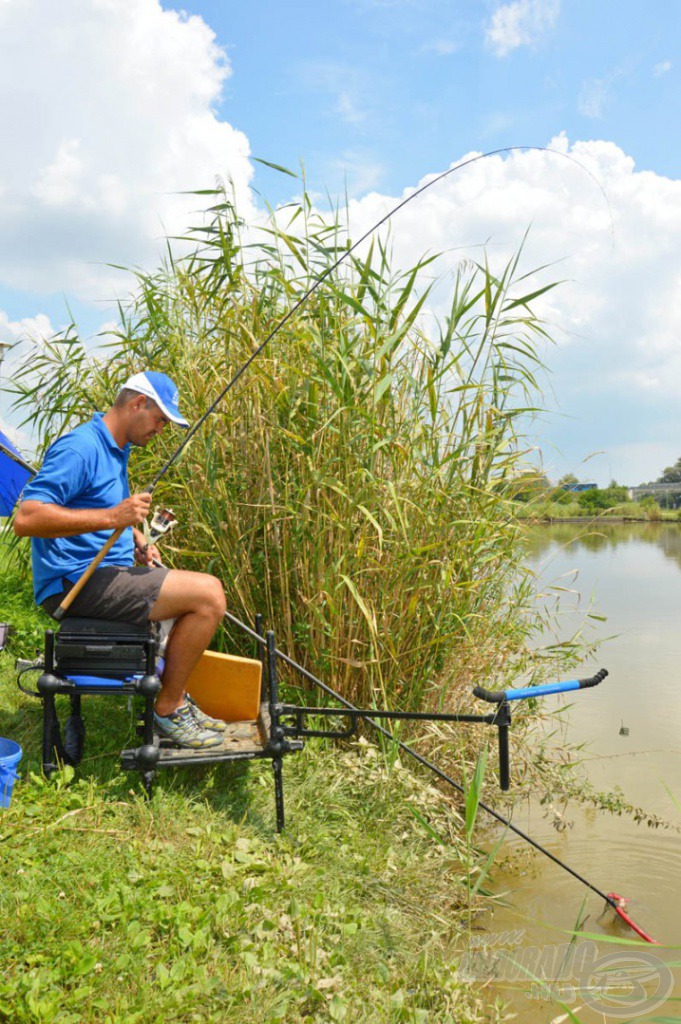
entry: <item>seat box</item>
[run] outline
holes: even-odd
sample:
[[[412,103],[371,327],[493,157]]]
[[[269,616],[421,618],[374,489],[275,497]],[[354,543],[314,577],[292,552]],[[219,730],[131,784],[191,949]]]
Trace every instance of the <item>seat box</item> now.
[[[77,618],[67,618],[55,638],[55,668],[62,675],[84,675],[107,678],[124,678],[145,671],[146,663],[145,644],[150,634],[148,626],[138,626],[125,622],[97,619]]]

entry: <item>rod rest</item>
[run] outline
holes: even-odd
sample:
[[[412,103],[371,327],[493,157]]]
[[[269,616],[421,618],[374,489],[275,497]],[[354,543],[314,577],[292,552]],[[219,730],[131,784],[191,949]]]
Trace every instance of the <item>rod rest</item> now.
[[[521,700],[534,698],[593,687],[599,685],[609,674],[607,669],[601,669],[593,676],[585,679],[545,684],[534,687],[513,689],[502,691],[491,691],[479,686],[474,687],[473,692],[475,696],[490,703],[501,703],[507,701]]]

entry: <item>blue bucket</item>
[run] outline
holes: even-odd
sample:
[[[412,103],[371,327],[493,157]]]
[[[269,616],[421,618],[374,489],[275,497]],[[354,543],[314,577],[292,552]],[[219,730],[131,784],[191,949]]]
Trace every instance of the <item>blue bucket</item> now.
[[[9,806],[15,781],[19,776],[16,767],[22,756],[22,749],[18,743],[8,739],[0,738],[0,808],[5,808]]]

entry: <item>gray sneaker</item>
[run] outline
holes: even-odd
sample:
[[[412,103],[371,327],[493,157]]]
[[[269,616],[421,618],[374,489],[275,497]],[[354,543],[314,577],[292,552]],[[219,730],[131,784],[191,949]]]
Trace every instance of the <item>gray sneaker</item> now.
[[[202,728],[197,722],[192,709],[188,704],[184,703],[168,716],[160,716],[154,712],[155,727],[161,736],[169,739],[180,747],[194,749],[205,749],[221,745],[223,739],[219,733]]]
[[[194,699],[187,692],[185,695],[185,701],[189,706],[197,724],[204,729],[220,733],[225,733],[228,724],[223,720],[214,718],[208,715],[202,710]]]

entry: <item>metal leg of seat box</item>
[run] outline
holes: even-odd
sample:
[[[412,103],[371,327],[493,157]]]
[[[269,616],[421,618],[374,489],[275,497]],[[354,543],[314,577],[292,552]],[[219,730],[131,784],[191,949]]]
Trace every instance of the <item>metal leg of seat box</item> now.
[[[150,636],[145,642],[146,663],[145,674],[137,684],[137,692],[144,697],[144,707],[142,721],[142,728],[143,746],[137,750],[137,758],[142,770],[142,780],[147,798],[151,800],[158,756],[158,748],[155,743],[154,726],[154,710],[156,697],[160,688],[160,681],[156,674],[156,644]]]
[[[269,749],[272,756],[272,762],[274,781],[277,831],[282,832],[285,826],[284,795],[283,788],[282,755],[286,749],[286,743],[283,730],[280,723],[278,689],[276,644],[274,631],[270,630],[266,633],[267,651],[268,682],[269,688],[270,734]]]
[[[56,708],[54,694],[47,693],[42,695],[43,705],[42,761],[43,774],[47,777],[59,767],[58,761],[64,761],[64,751]]]
[[[81,762],[85,740],[85,724],[81,714],[81,694],[70,694],[70,714],[65,725],[63,736],[64,758],[67,763],[74,766]]]

